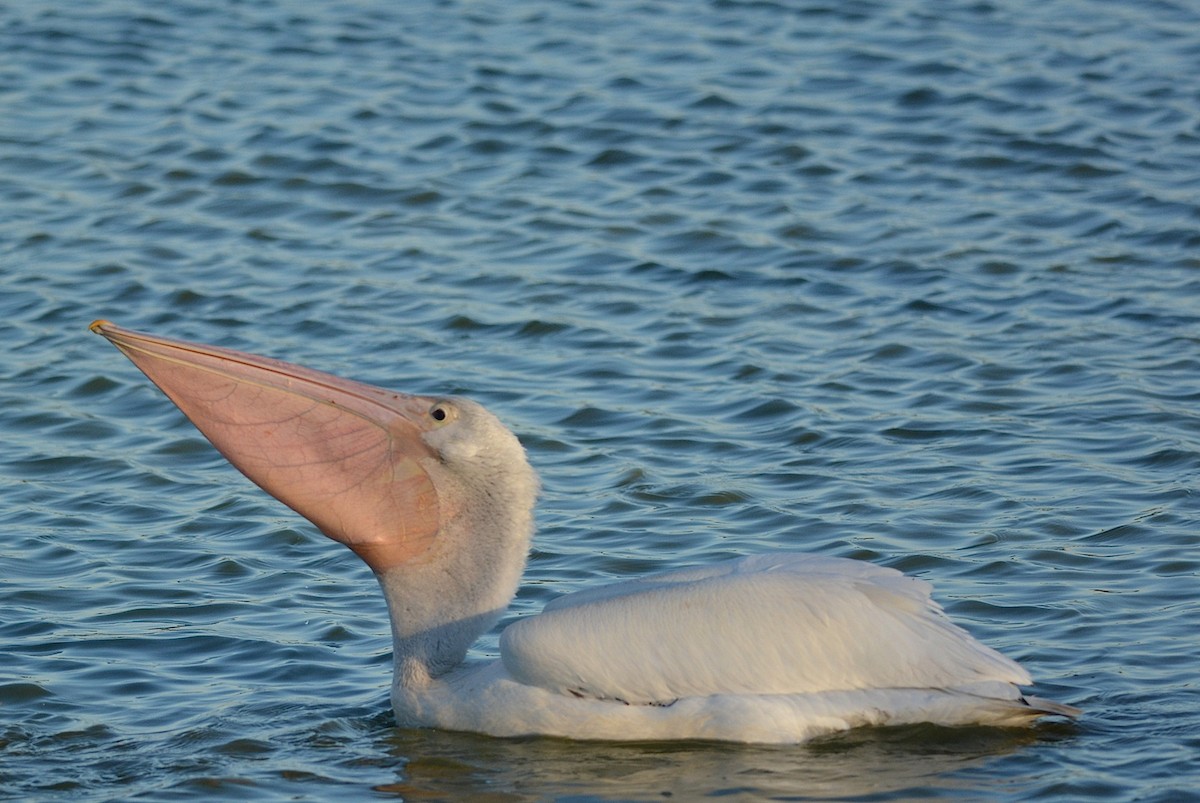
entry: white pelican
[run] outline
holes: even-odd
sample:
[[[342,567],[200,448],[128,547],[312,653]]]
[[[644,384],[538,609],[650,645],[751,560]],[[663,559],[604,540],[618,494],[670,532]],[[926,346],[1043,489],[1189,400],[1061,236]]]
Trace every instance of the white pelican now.
[[[1019,665],[975,640],[946,617],[925,582],[862,561],[799,554],[763,554],[646,577],[564,596],[503,630],[497,661],[463,663],[469,645],[496,623],[518,588],[532,534],[538,481],[517,438],[481,405],[462,398],[434,398],[402,394],[268,358],[139,333],[99,320],[90,327],[113,343],[168,396],[229,461],[254,482],[360,556],[376,574],[389,608],[395,650],[392,702],[398,724],[511,736],[538,734],[580,739],[701,739],[788,744],[856,726],[916,723],[1022,725],[1044,715],[1076,716],[1078,709],[1021,694],[1032,678]]]

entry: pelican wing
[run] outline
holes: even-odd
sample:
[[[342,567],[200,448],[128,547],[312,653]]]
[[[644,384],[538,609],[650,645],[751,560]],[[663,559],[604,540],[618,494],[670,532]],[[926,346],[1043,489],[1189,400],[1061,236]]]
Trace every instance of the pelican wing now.
[[[720,694],[798,694],[873,688],[989,688],[1032,682],[1022,667],[980,643],[950,621],[930,595],[930,585],[894,570],[852,560],[793,554],[768,554],[741,558],[708,567],[670,572],[569,595],[550,603],[542,614],[513,623],[501,636],[503,665],[518,682],[569,694],[636,703],[668,703],[679,698]]]

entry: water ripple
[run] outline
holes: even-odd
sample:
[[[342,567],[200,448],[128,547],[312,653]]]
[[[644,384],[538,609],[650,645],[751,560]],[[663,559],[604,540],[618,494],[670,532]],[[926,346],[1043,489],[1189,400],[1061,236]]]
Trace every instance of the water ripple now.
[[[386,795],[631,798],[727,795],[853,799],[1175,799],[1196,787],[1195,644],[1188,615],[1195,587],[1200,460],[1197,178],[1195,9],[1171,0],[1145,5],[818,2],[357,4],[131,4],[104,0],[84,5],[11,4],[0,9],[0,293],[3,526],[0,704],[0,781],[13,796],[84,799]],[[920,728],[850,734],[798,750],[509,742],[393,729],[387,712],[388,626],[368,570],[238,478],[148,384],[83,328],[96,317],[275,355],[400,389],[472,394],[514,424],[545,480],[538,543],[508,622],[561,593],[602,581],[774,547],[876,560],[932,580],[951,615],[1031,668],[1043,694],[1084,706],[1083,724],[1024,733]],[[495,633],[475,653],[495,653]]]

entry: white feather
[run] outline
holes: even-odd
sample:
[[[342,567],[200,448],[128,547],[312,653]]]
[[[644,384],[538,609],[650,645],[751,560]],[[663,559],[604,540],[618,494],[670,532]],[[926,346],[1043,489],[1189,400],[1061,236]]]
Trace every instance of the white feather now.
[[[1031,682],[1023,668],[975,640],[948,620],[930,596],[929,585],[895,571],[856,561],[807,555],[772,554],[747,557],[704,568],[675,571],[568,596],[549,604],[541,615],[517,622],[504,631],[501,642],[503,664],[516,681],[561,693],[640,704],[663,703],[686,697],[720,694],[806,694],[879,688],[965,688],[984,682],[1022,684]]]

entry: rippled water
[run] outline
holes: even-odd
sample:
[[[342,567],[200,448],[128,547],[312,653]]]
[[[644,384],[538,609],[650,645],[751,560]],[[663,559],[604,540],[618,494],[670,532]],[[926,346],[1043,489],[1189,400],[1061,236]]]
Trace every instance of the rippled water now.
[[[1181,800],[1200,787],[1197,604],[1200,435],[1200,14],[1185,2],[648,2],[143,2],[2,4],[0,11],[0,467],[0,797],[111,800],[222,797],[241,799],[789,799]],[[100,315],[128,326],[266,353],[404,390],[465,393],[487,403],[519,431],[545,481],[536,547],[511,620],[565,590],[774,547],[873,560],[929,579],[953,617],[1031,669],[1041,694],[1085,708],[1083,720],[1024,731],[921,728],[862,731],[792,749],[698,744],[607,745],[396,730],[388,710],[389,638],[383,603],[365,566],[239,478],[118,353],[85,328]]]

